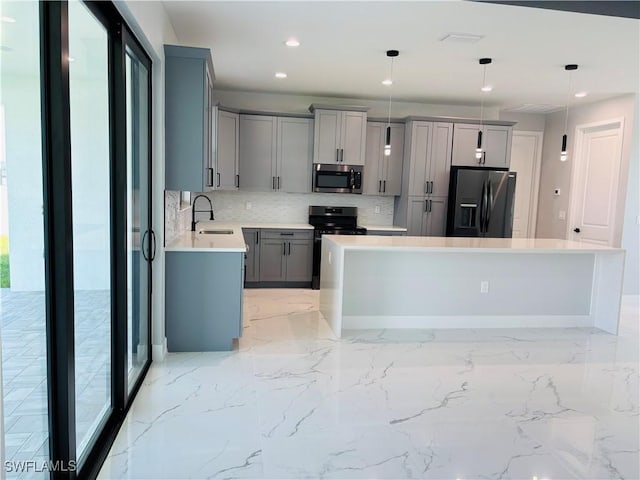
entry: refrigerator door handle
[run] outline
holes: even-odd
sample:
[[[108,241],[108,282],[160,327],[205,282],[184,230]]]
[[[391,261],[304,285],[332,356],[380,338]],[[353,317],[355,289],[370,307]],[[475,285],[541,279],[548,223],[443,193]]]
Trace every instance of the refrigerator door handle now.
[[[485,217],[486,213],[487,193],[487,183],[486,180],[483,184],[482,189],[481,201],[480,210],[480,234],[484,233]]]
[[[485,233],[488,229],[489,223],[490,223],[491,215],[493,208],[494,201],[493,194],[493,190],[491,181],[489,180],[487,183],[487,209],[486,220]]]

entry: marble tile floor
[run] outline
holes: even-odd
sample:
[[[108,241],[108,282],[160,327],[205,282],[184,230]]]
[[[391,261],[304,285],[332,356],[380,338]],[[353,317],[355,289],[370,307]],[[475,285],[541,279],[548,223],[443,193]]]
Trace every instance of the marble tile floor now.
[[[337,340],[318,311],[318,292],[307,290],[245,290],[244,334],[235,352],[170,354],[165,361],[153,364],[98,477],[104,479],[266,478],[271,479],[327,478],[524,479],[639,479],[640,473],[638,394],[639,309],[637,297],[625,298],[619,337],[591,329],[519,329],[411,331],[376,330],[353,332]]]
[[[46,461],[48,457],[48,435],[45,303],[44,292],[16,292],[3,287],[0,291],[0,335],[2,342],[3,405],[6,461]],[[109,378],[109,291],[78,291],[75,298],[76,318],[76,398],[77,433],[79,440],[89,431],[108,398]],[[15,472],[7,473],[7,478],[14,479],[48,478],[45,472]]]

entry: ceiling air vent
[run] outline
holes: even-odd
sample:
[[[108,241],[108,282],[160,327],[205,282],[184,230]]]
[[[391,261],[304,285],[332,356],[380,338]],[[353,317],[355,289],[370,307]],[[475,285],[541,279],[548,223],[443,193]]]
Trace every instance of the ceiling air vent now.
[[[563,109],[564,107],[563,105],[541,104],[523,104],[521,105],[502,109],[502,111],[507,112],[522,113],[541,114],[545,114],[554,112]]]
[[[467,34],[461,33],[450,33],[443,36],[440,41],[444,42],[461,43],[475,43],[484,38],[484,35]]]

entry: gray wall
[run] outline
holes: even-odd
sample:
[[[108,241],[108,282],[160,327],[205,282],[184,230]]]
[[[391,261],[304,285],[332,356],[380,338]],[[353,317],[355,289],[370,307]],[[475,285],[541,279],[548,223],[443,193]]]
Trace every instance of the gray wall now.
[[[622,247],[626,250],[625,269],[625,276],[623,290],[623,294],[634,295],[640,294],[640,170],[640,134],[638,125],[640,121],[640,96],[635,96],[635,105],[633,135],[629,166],[627,190],[622,241]]]
[[[559,155],[564,126],[565,116],[564,111],[554,113],[547,116],[544,139],[537,228],[537,236],[541,238],[566,238],[567,222],[558,218],[560,211],[565,211],[568,219],[572,169],[573,163],[571,159],[576,127],[578,125],[624,117],[622,160],[618,193],[618,208],[616,239],[615,244],[628,250],[625,270],[625,293],[638,295],[638,226],[635,219],[638,211],[638,151],[637,146],[639,132],[633,116],[637,101],[634,95],[626,95],[609,100],[570,108],[567,131],[568,135],[569,158],[568,162],[559,162]],[[561,196],[553,196],[554,188],[561,188]],[[623,226],[625,231],[625,241],[621,242]]]
[[[514,126],[514,131],[540,131],[544,133],[546,121],[546,115],[508,112],[500,112],[499,117],[500,120],[512,121],[517,122]]]

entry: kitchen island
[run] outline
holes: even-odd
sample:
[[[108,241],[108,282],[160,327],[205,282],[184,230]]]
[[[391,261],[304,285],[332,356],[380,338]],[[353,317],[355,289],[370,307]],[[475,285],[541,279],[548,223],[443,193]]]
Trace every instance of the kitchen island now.
[[[418,328],[595,327],[613,334],[617,333],[622,289],[624,250],[577,242],[553,239],[506,239],[443,237],[380,237],[323,235],[320,292],[320,311],[339,338],[345,330],[363,329]]]

